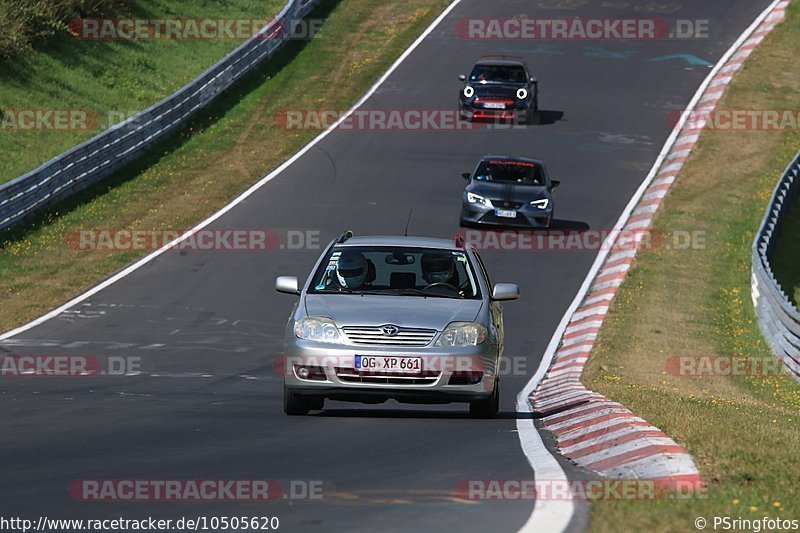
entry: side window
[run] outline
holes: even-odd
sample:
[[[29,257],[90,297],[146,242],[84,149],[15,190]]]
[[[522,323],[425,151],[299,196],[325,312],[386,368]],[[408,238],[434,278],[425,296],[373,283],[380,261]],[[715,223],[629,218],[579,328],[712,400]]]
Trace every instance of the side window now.
[[[492,285],[486,269],[481,258],[480,257],[476,249],[472,246],[471,250],[476,259],[483,277],[487,285],[487,288],[491,296]]]

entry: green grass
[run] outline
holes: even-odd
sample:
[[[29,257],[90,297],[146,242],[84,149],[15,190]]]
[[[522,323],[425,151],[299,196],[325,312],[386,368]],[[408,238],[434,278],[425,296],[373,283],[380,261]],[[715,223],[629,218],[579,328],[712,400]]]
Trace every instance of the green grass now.
[[[15,131],[0,127],[0,183],[4,183],[37,167],[53,157],[102,131],[105,127],[147,107],[167,96],[195,77],[241,43],[235,40],[175,40],[105,41],[81,40],[62,32],[37,44],[31,52],[0,65],[0,109],[7,110],[87,110],[92,110],[99,115],[99,128],[90,130]],[[114,14],[118,17],[175,18],[270,18],[278,14],[285,0],[137,0],[130,12]]]
[[[659,249],[642,251],[616,297],[582,379],[586,386],[628,406],[632,411],[666,432],[691,453],[708,487],[707,493],[688,500],[635,501],[601,501],[593,508],[593,531],[646,530],[651,531],[693,531],[696,517],[728,516],[755,519],[765,518],[800,519],[800,502],[795,494],[800,468],[800,385],[788,376],[689,377],[670,374],[667,363],[671,356],[723,356],[772,357],[760,333],[750,296],[751,244],[775,184],[800,145],[800,132],[788,131],[705,131],[654,220],[654,229],[667,233],[680,230],[705,232],[706,247],[694,250]],[[787,22],[777,28],[748,60],[721,103],[721,109],[800,109],[800,73],[793,67],[800,44],[800,5],[792,4]]]
[[[68,243],[69,232],[81,228],[187,229],[219,209],[250,185],[283,162],[320,132],[312,130],[285,130],[276,126],[273,119],[279,111],[289,109],[344,110],[350,107],[442,10],[450,0],[344,0],[325,2],[311,17],[325,18],[321,39],[291,42],[270,61],[225,94],[205,112],[201,113],[186,130],[131,166],[79,194],[10,234],[0,235],[0,332],[35,318],[116,271],[145,253],[132,253],[73,250]]]
[[[773,271],[784,290],[796,307],[800,307],[800,199],[796,199],[784,221],[775,246],[771,260]]]

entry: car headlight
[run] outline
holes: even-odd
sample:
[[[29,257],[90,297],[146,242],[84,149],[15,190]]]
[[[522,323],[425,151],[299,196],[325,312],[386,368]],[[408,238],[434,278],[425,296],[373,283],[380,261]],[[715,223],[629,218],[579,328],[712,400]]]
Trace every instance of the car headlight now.
[[[474,88],[468,85],[464,87],[463,92],[464,96],[467,98],[471,98],[474,94]]]
[[[530,205],[532,205],[538,208],[544,210],[545,208],[546,210],[549,205],[549,199],[544,198],[546,199],[542,199],[530,202]]]
[[[518,99],[523,100],[527,98],[528,94],[528,93],[527,89],[523,88],[519,88],[516,93],[516,95]]]
[[[331,319],[323,317],[305,317],[295,322],[294,327],[295,336],[301,339],[319,342],[333,343],[338,344],[343,342],[343,338],[336,325]]]
[[[465,346],[475,346],[481,344],[486,340],[487,334],[486,328],[481,324],[469,322],[453,322],[447,326],[434,344],[436,346],[450,346],[454,347]]]
[[[493,207],[491,201],[479,195],[469,192],[467,194],[467,199],[469,203],[480,204],[490,208]]]

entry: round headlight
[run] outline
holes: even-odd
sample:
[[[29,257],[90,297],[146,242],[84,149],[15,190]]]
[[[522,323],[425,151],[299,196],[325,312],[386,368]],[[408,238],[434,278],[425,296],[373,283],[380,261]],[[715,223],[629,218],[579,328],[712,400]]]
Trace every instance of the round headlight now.
[[[470,86],[468,85],[464,88],[463,93],[466,98],[471,98],[474,94],[474,89]]]
[[[518,88],[516,95],[518,99],[523,100],[528,97],[528,90],[524,88],[520,88],[519,90]]]

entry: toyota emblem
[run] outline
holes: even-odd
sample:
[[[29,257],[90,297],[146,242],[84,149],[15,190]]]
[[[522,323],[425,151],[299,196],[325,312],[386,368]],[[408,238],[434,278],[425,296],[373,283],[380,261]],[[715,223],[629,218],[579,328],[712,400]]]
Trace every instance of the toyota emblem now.
[[[389,336],[394,336],[398,334],[399,330],[400,329],[396,326],[392,325],[386,325],[381,328],[382,331],[384,335]]]

